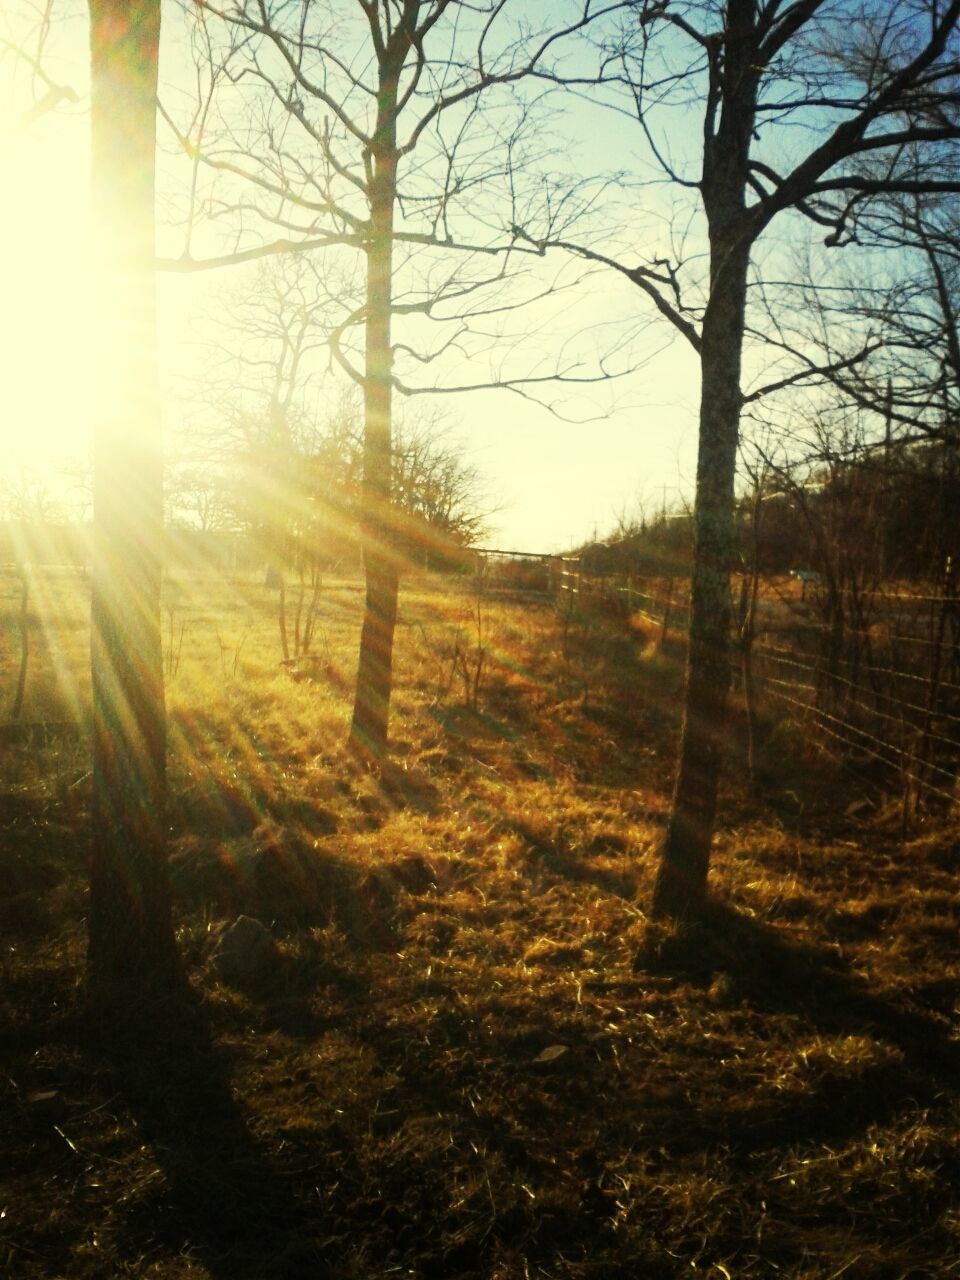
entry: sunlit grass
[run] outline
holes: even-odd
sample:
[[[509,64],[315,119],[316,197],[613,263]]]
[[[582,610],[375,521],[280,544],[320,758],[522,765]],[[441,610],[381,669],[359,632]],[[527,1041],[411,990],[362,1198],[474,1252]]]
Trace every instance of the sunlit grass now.
[[[699,926],[652,925],[645,913],[667,807],[678,716],[679,653],[615,620],[583,616],[567,627],[550,602],[491,594],[480,600],[485,661],[475,698],[455,655],[475,656],[477,597],[467,582],[419,576],[401,589],[391,759],[375,772],[346,751],[362,602],[357,579],[325,582],[313,652],[293,667],[282,667],[275,598],[259,581],[182,575],[163,584],[170,744],[170,846],[180,946],[242,1108],[282,1190],[259,1173],[256,1192],[235,1188],[242,1162],[212,1142],[141,1125],[142,1104],[54,1028],[74,1003],[82,962],[83,875],[77,840],[86,820],[85,746],[80,739],[22,743],[11,751],[4,819],[5,1015],[19,1037],[9,1070],[23,1097],[52,1081],[65,1100],[57,1122],[91,1169],[80,1204],[64,1191],[76,1181],[76,1158],[62,1140],[40,1150],[27,1107],[10,1113],[10,1197],[27,1251],[13,1255],[23,1277],[128,1275],[157,1278],[307,1274],[329,1263],[338,1275],[546,1276],[794,1275],[948,1275],[956,1234],[954,1027],[960,976],[955,938],[956,831],[944,824],[904,844],[894,818],[845,819],[839,780],[793,730],[763,738],[763,793],[747,791],[734,732],[714,872],[716,914]],[[25,716],[66,715],[65,687],[85,689],[85,584],[52,576],[33,597],[61,618],[39,624]],[[220,981],[207,962],[210,931],[242,911],[270,925],[282,964],[266,988],[237,989]],[[234,1198],[178,1189],[177,1168],[197,1165]],[[16,592],[4,584],[4,672],[17,655]],[[160,1077],[149,1085],[164,1101],[172,1087]]]

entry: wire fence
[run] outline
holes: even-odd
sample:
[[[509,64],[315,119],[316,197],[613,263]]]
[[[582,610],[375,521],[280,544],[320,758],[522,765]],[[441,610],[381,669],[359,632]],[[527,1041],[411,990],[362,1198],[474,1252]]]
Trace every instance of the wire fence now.
[[[940,584],[914,588],[902,583],[868,587],[782,579],[735,584],[730,608],[735,619],[733,674],[750,713],[763,698],[816,734],[842,762],[902,796],[905,818],[933,804],[955,805],[960,797],[960,599],[955,571],[949,560]],[[616,576],[592,577],[579,570],[564,583],[584,601],[602,599],[655,630],[661,643],[686,632],[689,622],[689,580]]]
[[[732,677],[750,718],[764,700],[810,730],[843,763],[902,796],[905,818],[935,804],[956,806],[960,796],[960,597],[956,571],[949,560],[939,583],[915,588],[898,581],[881,586],[780,579],[734,581],[730,607],[733,618]],[[595,573],[585,558],[485,549],[475,555],[486,588],[565,601],[564,609],[597,605],[643,622],[661,647],[682,639],[690,624],[689,578]],[[10,590],[21,593],[8,601],[10,618],[22,613],[21,588],[10,578]]]
[[[778,627],[767,620],[741,631],[742,644],[751,646],[751,671],[761,689],[825,737],[854,764],[866,757],[880,766],[886,781],[898,783],[906,812],[934,801],[956,803],[960,758],[960,600],[952,564],[948,561],[939,592],[928,588],[911,591],[898,584],[861,590],[853,586],[819,585],[804,604],[804,616],[784,617]]]

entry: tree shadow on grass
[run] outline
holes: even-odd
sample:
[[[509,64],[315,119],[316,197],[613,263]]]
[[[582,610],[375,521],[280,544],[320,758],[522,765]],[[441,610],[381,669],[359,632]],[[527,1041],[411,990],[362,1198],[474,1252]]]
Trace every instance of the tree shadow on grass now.
[[[816,1031],[828,1035],[863,1035],[897,1048],[908,1066],[937,1082],[954,1086],[960,1072],[960,1043],[953,1039],[946,1021],[911,1007],[905,1000],[877,994],[850,970],[846,958],[836,949],[811,947],[785,936],[783,932],[721,903],[711,903],[701,919],[673,927],[651,926],[643,948],[636,957],[635,972],[671,976],[706,987],[719,977],[726,979],[728,1000],[733,1004],[745,1003],[759,1012],[802,1015]]]
[[[196,1257],[213,1280],[308,1276],[320,1280],[332,1273],[320,1242],[324,1233],[318,1214],[297,1195],[295,1180],[272,1163],[253,1135],[229,1084],[229,1063],[223,1051],[214,1046],[203,1011],[191,994],[150,1018],[113,1026],[90,1022],[84,1031],[90,1048],[105,1058],[119,1096],[123,1099],[163,1176],[151,1185],[157,1189],[131,1199],[118,1226],[119,1243],[134,1256],[144,1250]]]
[[[427,1026],[418,1026],[413,1002],[404,1020],[356,1019],[349,1029],[392,1083],[371,1133],[374,1143],[362,1158],[376,1163],[381,1189],[393,1182],[390,1198],[417,1227],[416,1252],[401,1260],[420,1274],[460,1275],[457,1240],[482,1264],[464,1275],[492,1274],[496,1260],[520,1254],[552,1271],[563,1253],[614,1262],[620,1255],[608,1170],[632,1166],[637,1183],[631,1204],[652,1198],[712,1165],[753,1202],[760,1177],[776,1178],[798,1148],[804,1158],[831,1160],[851,1142],[861,1142],[872,1126],[894,1128],[926,1106],[935,1112],[944,1089],[917,1067],[892,1055],[832,1061],[800,1071],[783,1093],[775,1087],[775,1065],[759,1083],[757,1073],[719,1065],[706,1038],[701,1049],[695,1035],[636,1049],[614,1068],[600,1028],[572,1020],[562,1001],[540,998],[533,992],[524,1006],[481,995],[488,1019],[466,1018],[461,991],[451,982],[432,980]],[[956,1188],[947,1177],[935,1185],[905,1178],[892,1222],[870,1222],[869,1239],[901,1246],[905,1221],[945,1208]],[[848,1231],[851,1204],[870,1193],[870,1168],[824,1174],[834,1195],[804,1209],[823,1230]],[[444,1185],[470,1186],[479,1179],[490,1187],[489,1196],[478,1196],[472,1219],[459,1221],[444,1207]],[[789,1265],[800,1265],[804,1244],[771,1242],[763,1247]],[[652,1245],[639,1270],[645,1275],[678,1274]],[[923,1174],[946,1158],[946,1137],[937,1150],[912,1156]],[[556,1061],[541,1058],[550,1044],[564,1048]],[[729,1260],[741,1242],[730,1235],[723,1244]],[[439,1145],[414,1141],[416,1134],[434,1135]],[[536,1187],[536,1198],[516,1193],[523,1186]],[[784,1182],[784,1205],[795,1210]],[[697,981],[709,975],[703,965],[696,970]],[[610,1274],[638,1274],[625,1267]],[[688,971],[677,978],[692,986]]]

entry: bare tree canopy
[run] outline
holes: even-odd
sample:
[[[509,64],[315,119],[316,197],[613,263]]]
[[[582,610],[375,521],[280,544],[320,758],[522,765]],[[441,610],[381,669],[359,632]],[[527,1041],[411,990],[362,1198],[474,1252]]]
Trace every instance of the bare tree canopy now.
[[[502,292],[515,262],[538,257],[513,229],[534,220],[543,238],[568,232],[584,206],[575,185],[561,198],[527,175],[550,151],[532,125],[538,95],[526,85],[554,75],[560,48],[606,9],[573,10],[571,22],[531,28],[518,4],[344,0],[333,7],[291,3],[198,6],[194,37],[200,53],[199,91],[189,120],[165,113],[191,166],[181,268],[195,269],[194,244],[206,221],[229,221],[233,248],[207,256],[204,265],[225,265],[277,253],[355,250],[361,261],[353,276],[336,276],[336,296],[344,315],[329,337],[333,358],[363,390],[365,423],[360,511],[367,593],[351,739],[357,749],[378,759],[386,749],[397,597],[399,533],[393,499],[392,394],[439,385],[435,372],[451,362],[460,370],[456,389],[518,382],[503,371],[501,319],[518,305],[517,295]],[[461,374],[467,358],[485,366],[480,377]],[[525,294],[551,292],[537,274]],[[582,378],[576,370],[555,368],[546,377]],[[393,321],[403,317],[405,340],[395,341]]]
[[[21,3],[5,13],[3,25],[0,29],[0,68],[6,71],[5,79],[11,86],[18,78],[27,80],[29,106],[20,105],[18,115],[19,127],[27,127],[65,102],[76,106],[80,96],[71,84],[63,82],[51,73],[48,55],[48,43],[53,21],[57,16],[54,0],[40,0],[36,3]]]

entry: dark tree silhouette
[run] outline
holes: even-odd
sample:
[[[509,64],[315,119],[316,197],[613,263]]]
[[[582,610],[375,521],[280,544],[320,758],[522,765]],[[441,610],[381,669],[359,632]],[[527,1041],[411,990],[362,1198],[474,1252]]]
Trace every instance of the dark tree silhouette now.
[[[102,285],[98,301],[101,403],[95,437],[92,635],[94,801],[88,955],[91,990],[96,1001],[138,1004],[175,984],[180,976],[172,926],[165,844],[165,721],[160,620],[160,580],[162,525],[162,473],[156,363],[154,276],[154,189],[156,96],[160,22],[160,0],[90,0],[92,183]]]

